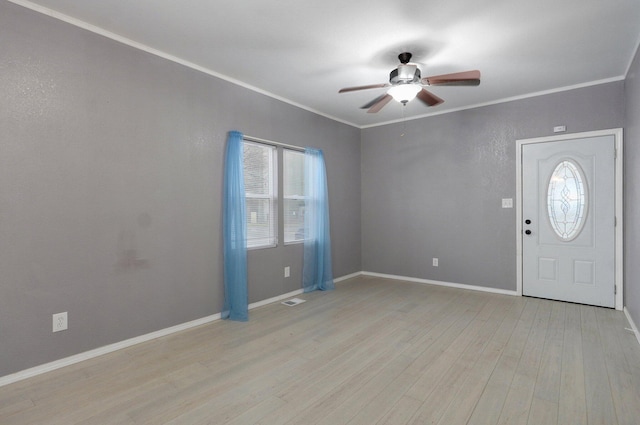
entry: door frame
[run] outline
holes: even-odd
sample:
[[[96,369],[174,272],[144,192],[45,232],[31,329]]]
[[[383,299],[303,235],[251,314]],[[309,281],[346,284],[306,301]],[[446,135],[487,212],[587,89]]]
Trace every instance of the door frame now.
[[[614,136],[615,144],[615,214],[616,218],[615,237],[615,285],[616,289],[615,304],[615,310],[623,310],[623,293],[624,289],[623,282],[623,155],[623,128],[617,128],[611,129],[558,135],[516,140],[516,227],[517,287],[516,292],[518,296],[523,296],[523,259],[522,190],[523,178],[522,174],[523,146],[528,144],[563,141],[603,136]]]

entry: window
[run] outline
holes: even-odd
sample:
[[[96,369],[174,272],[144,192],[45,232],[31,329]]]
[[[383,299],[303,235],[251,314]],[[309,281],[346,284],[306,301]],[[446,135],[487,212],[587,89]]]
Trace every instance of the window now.
[[[284,214],[284,243],[290,243],[304,240],[304,215],[305,209],[304,186],[304,153],[288,149],[283,149],[283,192]]]
[[[247,223],[247,248],[269,247],[277,245],[276,230],[276,217],[277,219],[275,184],[276,158],[275,154],[276,150],[273,146],[244,141],[244,170],[246,205]]]
[[[570,160],[562,160],[555,168],[550,178],[547,193],[547,205],[548,215],[552,228],[560,239],[564,241],[570,241],[574,239],[578,236],[584,225],[588,206],[585,180],[582,172],[577,164]]]

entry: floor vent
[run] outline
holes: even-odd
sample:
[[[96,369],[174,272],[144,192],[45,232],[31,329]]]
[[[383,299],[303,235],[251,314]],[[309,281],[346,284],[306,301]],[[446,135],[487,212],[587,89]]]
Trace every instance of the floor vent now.
[[[282,301],[282,304],[289,306],[293,306],[306,302],[306,300],[301,299],[297,298],[293,298],[285,301]]]

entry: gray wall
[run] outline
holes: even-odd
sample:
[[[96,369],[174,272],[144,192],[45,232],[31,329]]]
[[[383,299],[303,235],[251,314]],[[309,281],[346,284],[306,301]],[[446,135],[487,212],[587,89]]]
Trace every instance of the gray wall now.
[[[552,126],[563,124],[572,132],[622,127],[626,94],[625,151],[625,301],[637,324],[640,320],[640,291],[636,283],[640,268],[637,263],[640,203],[636,162],[640,161],[640,61],[637,57],[625,83],[618,82],[374,128],[360,131],[6,2],[0,4],[0,229],[0,376],[136,336],[217,313],[222,304],[221,199],[224,144],[227,130],[236,129],[253,136],[324,149],[327,162],[331,210],[334,276],[343,276],[360,270],[503,289],[515,290],[515,209],[500,209],[500,198],[515,198],[515,139],[552,135]],[[251,303],[301,288],[302,245],[282,246],[249,252],[249,292]],[[51,334],[51,313],[69,311],[70,330]],[[292,278],[283,278],[283,266],[291,266]],[[431,266],[432,256],[441,259],[438,269]]]
[[[638,259],[640,255],[640,165],[640,114],[640,50],[636,54],[625,81],[625,127],[624,131],[625,189],[625,209],[624,213],[625,249],[625,304],[636,325],[640,327],[640,263]]]
[[[623,82],[616,82],[425,118],[386,126],[369,128],[362,131],[362,263],[365,271],[516,291],[516,258],[515,209],[501,209],[501,198],[516,198],[516,139],[553,135],[552,127],[565,124],[569,133],[623,127]],[[439,267],[432,267],[432,257],[439,257]]]
[[[238,129],[246,134],[300,146],[323,148],[327,160],[332,226],[334,275],[341,276],[360,271],[360,130],[333,121],[6,2],[0,2],[0,262],[0,376],[88,350],[217,313],[222,304],[221,199],[223,155],[227,130]],[[249,256],[249,291],[251,303],[300,288],[301,244],[251,252]],[[69,312],[69,331],[51,333],[52,313]],[[292,278],[283,279],[284,265],[292,266]]]

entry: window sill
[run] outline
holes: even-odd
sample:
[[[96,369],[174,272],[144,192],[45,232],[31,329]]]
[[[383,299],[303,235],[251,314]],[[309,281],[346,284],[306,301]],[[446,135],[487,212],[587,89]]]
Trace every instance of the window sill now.
[[[284,244],[285,246],[294,245],[304,244],[305,241],[303,240],[295,240],[297,241],[293,241],[285,242]]]
[[[263,249],[274,248],[278,246],[277,244],[271,244],[267,245],[261,245],[257,246],[247,247],[247,251],[259,250]]]

